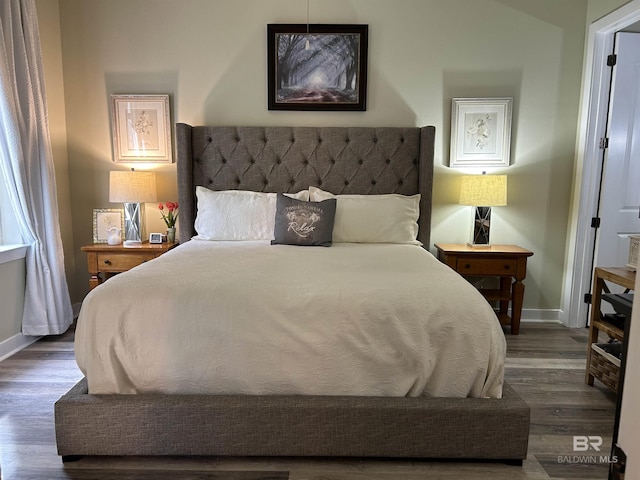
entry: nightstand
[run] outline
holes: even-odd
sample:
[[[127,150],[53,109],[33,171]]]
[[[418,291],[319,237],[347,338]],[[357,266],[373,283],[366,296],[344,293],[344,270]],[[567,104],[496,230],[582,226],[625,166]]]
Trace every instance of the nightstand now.
[[[134,267],[154,258],[158,257],[179,244],[175,242],[171,243],[151,244],[146,241],[138,245],[131,246],[100,244],[92,244],[81,247],[81,250],[87,252],[88,271],[90,275],[89,284],[90,289],[94,288],[110,277],[118,273],[127,271]],[[100,275],[104,276],[104,281]]]
[[[489,276],[500,277],[500,289],[478,289],[488,301],[499,301],[499,308],[497,315],[501,324],[509,324],[512,335],[517,335],[519,331],[525,285],[521,282],[526,278],[526,270],[527,258],[533,255],[533,252],[515,245],[492,245],[488,248],[473,248],[465,244],[435,244],[438,259],[449,266],[457,272],[464,276]],[[511,316],[507,313],[511,302]]]

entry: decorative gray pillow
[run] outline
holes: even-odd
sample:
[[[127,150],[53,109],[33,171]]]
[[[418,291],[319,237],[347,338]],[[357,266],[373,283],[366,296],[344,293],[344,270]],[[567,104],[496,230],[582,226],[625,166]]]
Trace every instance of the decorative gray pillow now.
[[[336,199],[331,199],[320,202],[309,202],[293,199],[279,193],[277,196],[274,235],[275,239],[271,241],[271,244],[297,245],[306,246],[331,246],[336,206]]]

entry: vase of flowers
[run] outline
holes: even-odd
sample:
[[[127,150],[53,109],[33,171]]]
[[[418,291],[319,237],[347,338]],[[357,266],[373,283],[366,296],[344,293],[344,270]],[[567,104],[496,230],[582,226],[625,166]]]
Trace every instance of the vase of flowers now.
[[[178,218],[178,203],[174,202],[167,202],[163,205],[161,202],[158,206],[163,219],[167,227],[167,241],[171,243],[175,242],[175,234],[176,230],[175,225]],[[167,213],[165,213],[165,207],[166,205]]]

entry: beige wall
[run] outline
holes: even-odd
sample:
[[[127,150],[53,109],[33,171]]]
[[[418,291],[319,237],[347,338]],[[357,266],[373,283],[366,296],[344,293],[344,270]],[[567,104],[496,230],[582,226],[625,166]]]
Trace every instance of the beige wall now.
[[[85,257],[77,249],[91,240],[92,208],[119,207],[108,202],[108,171],[123,167],[112,162],[108,96],[113,93],[168,93],[172,96],[173,120],[195,124],[284,125],[435,125],[437,129],[436,162],[432,242],[467,241],[470,209],[456,205],[460,172],[448,168],[451,97],[514,96],[512,166],[498,172],[509,174],[509,206],[494,209],[493,243],[516,243],[534,251],[526,283],[525,308],[551,310],[560,308],[566,234],[588,0],[336,0],[310,1],[311,23],[369,23],[368,107],[366,112],[269,112],[266,107],[266,23],[305,23],[306,3],[300,0],[59,0],[73,230],[72,242],[75,259],[73,300],[78,302],[86,291]],[[158,167],[161,196],[165,201],[177,199],[174,165]],[[154,206],[147,206],[149,228],[162,229]]]
[[[592,23],[615,10],[621,6],[625,4],[630,2],[630,0],[588,0],[587,19],[587,26]]]
[[[65,262],[65,268],[70,291],[76,291],[75,285],[77,275],[75,265],[75,249],[73,233],[74,227],[72,220],[71,195],[69,180],[69,164],[67,151],[65,105],[59,13],[59,0],[36,0],[36,5],[39,24],[39,29],[45,79],[45,89],[47,100],[49,126],[57,189],[58,207]]]

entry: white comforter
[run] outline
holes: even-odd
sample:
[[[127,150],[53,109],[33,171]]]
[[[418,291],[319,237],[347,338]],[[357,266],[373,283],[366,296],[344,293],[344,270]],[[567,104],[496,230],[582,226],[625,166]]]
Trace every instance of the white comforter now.
[[[501,397],[506,345],[503,332],[491,307],[470,284],[418,245],[338,244],[328,247],[271,246],[266,242],[216,242],[192,240],[152,261],[117,276],[91,291],[83,303],[77,326],[75,350],[78,364],[87,377],[90,393],[132,393],[151,392],[209,394],[311,394],[388,396]]]

